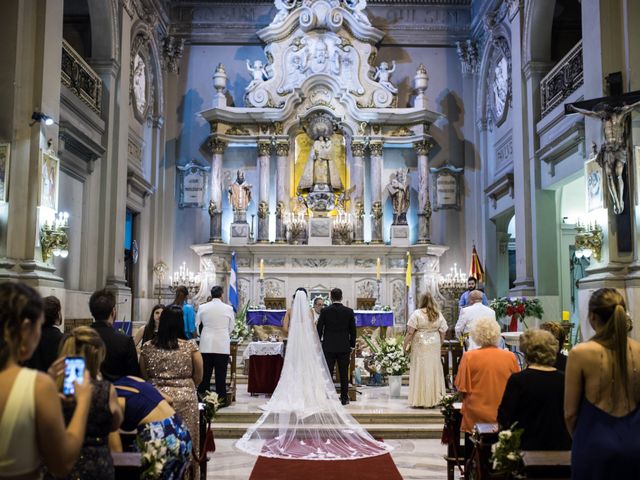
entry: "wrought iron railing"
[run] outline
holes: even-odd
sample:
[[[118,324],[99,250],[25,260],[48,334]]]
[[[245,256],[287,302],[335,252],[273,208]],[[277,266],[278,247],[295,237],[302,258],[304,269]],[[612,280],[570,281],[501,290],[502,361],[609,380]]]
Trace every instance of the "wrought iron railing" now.
[[[541,81],[541,108],[543,117],[581,86],[583,83],[583,68],[582,39],[552,68],[552,69]]]
[[[61,78],[61,82],[72,91],[85,103],[93,110],[100,115],[101,111],[101,104],[103,83],[101,78],[67,42],[63,40],[62,47]]]

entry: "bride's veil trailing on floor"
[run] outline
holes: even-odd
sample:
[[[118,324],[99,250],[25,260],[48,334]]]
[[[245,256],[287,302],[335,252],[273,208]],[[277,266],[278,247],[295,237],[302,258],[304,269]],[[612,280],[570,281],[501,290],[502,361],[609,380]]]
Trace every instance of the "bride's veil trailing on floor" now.
[[[236,444],[239,449],[254,455],[290,459],[327,460],[357,459],[385,454],[391,450],[389,446],[374,439],[346,410],[340,403],[323,354],[321,344],[316,331],[305,292],[297,291],[292,308],[287,348],[280,380],[269,402],[263,407],[264,413]]]

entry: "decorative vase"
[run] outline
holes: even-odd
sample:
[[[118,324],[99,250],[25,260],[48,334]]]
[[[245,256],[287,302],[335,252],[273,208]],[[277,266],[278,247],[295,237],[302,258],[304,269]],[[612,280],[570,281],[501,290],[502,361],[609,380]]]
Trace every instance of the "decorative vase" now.
[[[390,394],[390,398],[398,398],[400,397],[402,381],[402,375],[388,375],[388,379]]]

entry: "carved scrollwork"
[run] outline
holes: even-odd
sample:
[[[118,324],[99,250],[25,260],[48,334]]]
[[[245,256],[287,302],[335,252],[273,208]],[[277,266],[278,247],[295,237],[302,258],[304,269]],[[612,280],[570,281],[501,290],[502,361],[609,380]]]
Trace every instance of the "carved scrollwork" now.
[[[250,131],[246,128],[240,125],[232,125],[226,132],[227,135],[245,136],[249,136],[250,135]]]
[[[398,137],[411,136],[415,135],[415,132],[407,127],[408,126],[402,126],[391,132],[390,136]]]

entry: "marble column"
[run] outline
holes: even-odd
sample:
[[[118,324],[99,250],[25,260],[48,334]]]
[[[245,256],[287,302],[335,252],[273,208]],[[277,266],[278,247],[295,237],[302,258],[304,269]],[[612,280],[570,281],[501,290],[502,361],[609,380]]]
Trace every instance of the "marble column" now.
[[[257,241],[261,243],[268,242],[269,238],[269,174],[271,146],[270,142],[259,141],[257,149],[258,151],[258,156],[257,160],[259,173],[259,185],[258,208],[257,212],[258,216],[258,228]]]
[[[276,243],[285,243],[286,239],[283,222],[283,216],[288,204],[287,181],[288,177],[287,172],[287,168],[289,152],[289,142],[276,142],[277,179],[276,190]]]
[[[44,122],[29,123],[35,107],[58,122],[60,109],[60,72],[63,14],[63,0],[26,0],[19,2],[3,2],[3,19],[12,28],[4,28],[0,34],[3,46],[3,74],[0,78],[0,137],[11,144],[9,178],[5,179],[5,190],[9,186],[7,203],[0,203],[1,218],[0,241],[3,245],[0,251],[0,278],[20,278],[35,286],[46,285],[62,287],[62,279],[53,273],[55,269],[51,263],[42,262],[41,252],[36,247],[39,235],[39,214],[38,202],[41,178],[40,169],[40,150],[49,151],[57,156],[59,126],[55,123],[47,127]]]
[[[365,145],[363,142],[354,140],[351,144],[352,161],[353,161],[351,172],[351,185],[344,185],[345,189],[347,189],[354,185],[355,189],[351,197],[352,202],[363,201],[364,195],[364,151]]]
[[[369,144],[370,153],[371,171],[371,243],[383,243],[382,220],[382,183],[383,161],[383,145],[382,141],[374,141]],[[377,211],[379,215],[376,219]]]
[[[224,151],[227,145],[227,143],[213,136],[208,139],[208,147],[212,155],[210,194],[210,204],[209,208],[210,220],[210,237],[209,241],[212,243],[222,243],[222,224],[221,220],[222,212],[222,166]]]
[[[433,143],[429,140],[424,140],[413,144],[414,148],[417,154],[419,191],[418,202],[418,238],[417,243],[423,244],[430,243],[430,224],[432,212],[430,198],[428,161],[428,155]]]

